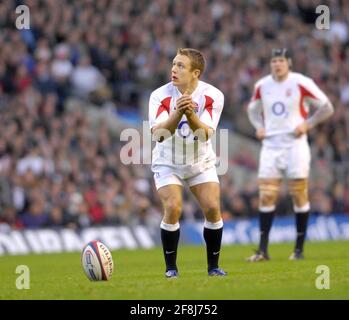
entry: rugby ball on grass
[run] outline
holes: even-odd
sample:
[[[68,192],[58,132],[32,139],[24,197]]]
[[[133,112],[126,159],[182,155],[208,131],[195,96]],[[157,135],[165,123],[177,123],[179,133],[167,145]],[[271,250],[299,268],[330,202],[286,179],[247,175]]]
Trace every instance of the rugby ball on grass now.
[[[110,279],[112,275],[114,266],[112,256],[107,246],[100,241],[95,240],[88,243],[84,248],[82,252],[82,265],[85,273],[88,279],[92,281],[105,281]]]

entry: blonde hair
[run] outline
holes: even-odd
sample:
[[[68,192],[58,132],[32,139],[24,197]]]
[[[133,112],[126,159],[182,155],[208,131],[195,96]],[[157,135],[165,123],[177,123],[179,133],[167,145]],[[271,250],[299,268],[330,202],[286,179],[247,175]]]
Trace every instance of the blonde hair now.
[[[205,60],[203,54],[199,51],[195,49],[189,48],[181,48],[177,50],[177,55],[182,55],[186,56],[190,59],[191,63],[191,70],[199,69],[200,73],[199,77],[202,75],[205,69]]]

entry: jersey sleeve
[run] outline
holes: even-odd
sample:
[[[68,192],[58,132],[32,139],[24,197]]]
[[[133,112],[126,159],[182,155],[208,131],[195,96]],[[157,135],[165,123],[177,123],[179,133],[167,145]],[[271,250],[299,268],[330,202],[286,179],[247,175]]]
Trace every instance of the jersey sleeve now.
[[[204,95],[205,99],[205,104],[204,109],[200,117],[200,121],[211,128],[215,130],[217,128],[223,108],[224,104],[224,97],[223,93],[219,91],[215,94],[214,95],[209,93],[206,95]]]
[[[150,97],[149,102],[149,123],[150,129],[154,127],[156,125],[168,119],[169,118],[170,106],[170,97],[161,100],[159,96],[154,92],[153,92]]]
[[[253,95],[247,107],[247,109],[248,117],[251,123],[255,128],[256,129],[262,128],[264,127],[263,114],[262,106],[261,93],[260,94],[261,89],[260,85],[255,84]]]
[[[299,84],[300,89],[301,93],[301,99],[305,101],[308,104],[317,108],[319,108],[325,105],[329,100],[329,99],[326,95],[316,84],[312,79],[305,77],[303,77]]]

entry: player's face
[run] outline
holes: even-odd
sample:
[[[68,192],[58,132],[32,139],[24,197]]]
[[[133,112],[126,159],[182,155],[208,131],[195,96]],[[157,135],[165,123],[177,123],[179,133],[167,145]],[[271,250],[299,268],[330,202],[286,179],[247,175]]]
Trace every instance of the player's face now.
[[[282,79],[286,77],[289,71],[289,67],[288,60],[284,57],[275,57],[271,59],[271,64],[270,62],[271,67],[271,71],[274,76],[278,79]]]
[[[174,85],[178,87],[186,89],[186,87],[190,85],[195,79],[197,79],[198,70],[191,70],[191,63],[190,59],[186,56],[182,55],[177,55],[174,59],[173,61],[171,73],[171,79]]]

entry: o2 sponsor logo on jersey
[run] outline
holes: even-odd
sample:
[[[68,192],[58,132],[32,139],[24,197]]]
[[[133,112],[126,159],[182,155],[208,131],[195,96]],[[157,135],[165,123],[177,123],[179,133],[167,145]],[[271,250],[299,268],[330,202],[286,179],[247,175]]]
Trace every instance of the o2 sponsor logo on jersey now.
[[[179,123],[177,132],[180,137],[187,140],[189,142],[192,140],[187,138],[192,137],[193,140],[196,141],[198,140],[198,136],[193,136],[193,133],[188,123],[188,121],[184,120],[186,121],[182,121]]]
[[[287,111],[286,113],[286,106],[281,102],[275,102],[272,106],[272,111],[274,115],[279,116],[283,116],[287,117],[288,113]]]
[[[188,123],[188,121],[184,120],[186,121],[181,121],[178,125],[178,135],[184,139],[186,139],[191,133],[191,131],[190,127]]]
[[[178,134],[181,138],[186,139],[192,134],[192,131],[189,125],[187,120],[182,120],[178,125],[178,131],[177,129]],[[194,108],[194,112],[197,113],[198,113],[199,109],[199,107],[198,103],[194,101],[195,106]],[[199,138],[195,136],[193,139],[196,140]]]

